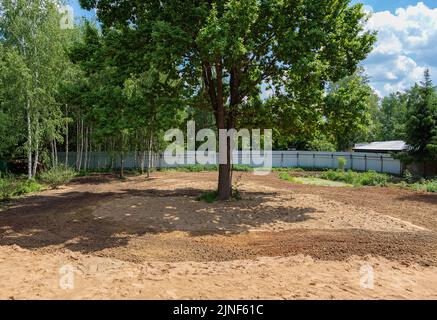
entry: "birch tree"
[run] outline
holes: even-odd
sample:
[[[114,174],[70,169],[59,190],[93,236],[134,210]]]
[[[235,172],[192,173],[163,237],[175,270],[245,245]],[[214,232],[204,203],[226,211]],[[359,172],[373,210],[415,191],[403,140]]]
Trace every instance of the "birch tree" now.
[[[62,65],[65,54],[63,50],[60,23],[60,16],[57,10],[59,5],[56,1],[44,0],[3,0],[0,5],[1,14],[0,21],[0,32],[2,36],[2,42],[9,55],[8,59],[12,62],[10,71],[17,74],[15,82],[10,85],[15,94],[10,96],[14,101],[16,107],[23,110],[26,126],[26,139],[25,150],[27,154],[28,168],[28,178],[32,179],[36,173],[40,159],[40,151],[47,138],[53,141],[63,138],[58,133],[63,121],[61,111],[55,99],[58,86],[58,80],[62,72]]]

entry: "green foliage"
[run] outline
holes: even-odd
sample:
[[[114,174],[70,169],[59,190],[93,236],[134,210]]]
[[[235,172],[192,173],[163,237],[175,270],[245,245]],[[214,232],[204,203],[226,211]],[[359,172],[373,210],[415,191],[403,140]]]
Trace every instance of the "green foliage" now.
[[[328,139],[327,139],[325,135],[318,135],[318,136],[314,138],[314,139],[307,143],[306,149],[309,151],[316,151],[331,152],[335,152],[336,150],[336,146]]]
[[[216,191],[210,191],[212,192],[207,192],[203,193],[196,198],[197,201],[203,201],[208,203],[212,203],[216,201],[218,197],[218,192]]]
[[[368,80],[358,74],[356,74],[331,85],[325,98],[324,111],[324,115],[326,120],[324,124],[324,131],[332,135],[338,151],[345,151],[355,143],[367,136],[372,125],[371,108],[377,108],[377,100],[376,95],[368,84]]]
[[[347,161],[345,157],[338,157],[338,169],[340,170],[344,170],[347,163]]]
[[[272,168],[272,171],[275,172],[303,172],[307,171],[303,168],[295,167],[284,167],[280,168]],[[309,168],[308,170],[310,170]]]
[[[284,180],[292,182],[294,181],[294,177],[289,174],[290,173],[285,172],[281,172],[279,175],[279,178],[282,180]]]
[[[71,181],[75,176],[76,172],[72,169],[63,165],[58,165],[46,171],[41,173],[39,177],[42,181],[48,185],[53,189],[57,189],[58,188],[62,185],[64,185]]]
[[[407,187],[416,191],[428,192],[433,193],[437,193],[437,179],[433,179],[435,180],[424,180],[424,181],[411,184],[410,183]]]
[[[336,187],[348,187],[352,186],[352,185],[336,181],[332,181],[318,178],[314,177],[293,177],[286,173],[283,173],[279,175],[280,179],[288,181],[295,183],[309,185],[321,186]]]
[[[254,171],[254,168],[248,165],[234,164],[233,167],[233,171],[242,172],[250,172]]]
[[[213,171],[217,171],[219,166],[215,165],[201,165],[195,164],[197,165],[187,165],[179,167],[171,168],[161,168],[158,170],[163,171],[167,171],[186,172],[194,172]],[[242,165],[236,164],[234,165],[233,166],[233,171],[240,172],[250,172],[255,171],[253,167],[246,165]]]
[[[203,201],[209,203],[213,203],[218,200],[218,192],[216,191],[209,191],[211,192],[207,192],[203,193],[196,198],[197,201]],[[236,188],[233,188],[231,193],[231,197],[233,200],[240,201],[242,198],[240,191]]]
[[[57,92],[67,59],[63,46],[63,34],[59,22],[61,17],[57,10],[57,5],[56,1],[40,0],[5,0],[1,2],[0,29],[1,38],[0,73],[0,86],[4,87],[3,102],[0,98],[0,133],[6,128],[1,118],[5,115],[8,120],[9,126],[13,126],[6,138],[1,141],[0,152],[6,149],[9,156],[27,151],[29,157],[41,151],[45,140],[63,140],[59,132],[65,123],[59,104],[56,100]],[[14,150],[6,147],[12,143],[19,143],[20,147]],[[1,84],[7,82],[7,87]],[[30,179],[33,173],[29,172]]]
[[[403,173],[404,178],[407,183],[413,183],[414,179],[414,175],[409,170],[405,170],[404,175]]]
[[[426,149],[429,154],[430,158],[434,160],[437,160],[437,125],[436,127],[432,132],[433,136],[430,140],[428,144],[426,145]],[[436,122],[437,124],[437,121]]]
[[[380,124],[380,131],[379,136],[373,141],[382,141],[401,140],[405,139],[405,124],[408,118],[407,111],[408,111],[407,107],[408,93],[401,93],[393,93],[388,96],[383,98],[381,105],[381,109],[378,115],[378,120]]]
[[[416,85],[411,91],[408,98],[408,117],[406,125],[406,141],[410,147],[408,154],[417,161],[423,161],[437,159],[437,155],[435,146],[437,139],[437,95],[430,76],[428,69],[425,73],[425,79],[420,86]]]
[[[374,171],[360,172],[336,170],[329,170],[322,173],[320,178],[335,181],[340,181],[357,186],[383,186],[387,185],[390,180],[390,175],[378,173]]]
[[[212,171],[216,171],[218,170],[218,166],[214,165],[185,165],[185,166],[170,168],[160,168],[159,171],[165,171],[184,172],[195,172]]]
[[[42,185],[33,180],[25,180],[14,177],[10,177],[0,178],[0,201],[10,200],[11,198],[25,194],[39,191],[43,189]]]
[[[242,200],[242,196],[241,193],[239,189],[235,187],[233,187],[232,190],[231,195],[232,199],[237,200],[235,201],[239,201]]]
[[[169,78],[168,84],[178,84],[183,86],[185,104],[207,110],[216,115],[217,129],[229,129],[244,125],[258,125],[263,122],[264,127],[274,127],[295,134],[308,134],[312,126],[321,119],[320,106],[327,81],[335,82],[354,73],[358,65],[371,50],[376,40],[375,33],[365,30],[364,23],[368,17],[361,4],[351,6],[349,0],[302,1],[294,2],[279,0],[266,1],[248,0],[202,1],[145,1],[139,6],[136,0],[111,0],[101,1],[81,0],[81,5],[89,9],[98,7],[98,17],[105,31],[127,41],[122,42],[124,47],[115,47],[107,55],[117,52],[113,60],[130,44],[137,45],[144,50],[135,58],[121,60],[120,74],[137,61],[146,58],[146,75],[124,80],[126,95],[134,106],[146,105],[148,110],[158,111],[166,106],[157,100],[161,82],[155,79]],[[268,82],[272,88],[284,88],[283,92],[266,102],[260,101],[261,87]],[[220,174],[227,174],[218,181],[227,182],[219,187],[221,197],[228,197],[230,186],[229,171],[222,170]],[[145,80],[151,76],[155,80],[150,87]],[[122,120],[126,113],[119,111],[116,115]],[[110,70],[118,67],[119,63],[112,63]],[[110,97],[108,103],[118,100]],[[122,65],[131,60],[127,68]],[[131,90],[139,86],[144,90]],[[105,96],[117,91],[112,89]],[[149,99],[153,108],[147,106]]]

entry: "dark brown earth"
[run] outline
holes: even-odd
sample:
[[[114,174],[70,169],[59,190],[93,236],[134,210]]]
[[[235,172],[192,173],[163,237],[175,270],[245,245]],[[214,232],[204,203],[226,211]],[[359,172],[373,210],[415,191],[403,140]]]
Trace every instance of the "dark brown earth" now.
[[[303,254],[318,260],[339,261],[355,256],[378,256],[407,265],[415,263],[425,266],[437,266],[437,195],[421,193],[395,188],[370,187],[360,188],[340,188],[299,185],[278,179],[276,174],[261,177],[245,173],[238,178],[243,189],[243,201],[209,205],[199,204],[194,200],[197,195],[215,186],[216,173],[157,173],[153,178],[146,181],[143,177],[132,177],[123,182],[110,175],[80,178],[66,188],[58,191],[47,191],[15,201],[0,212],[0,246],[16,246],[36,252],[51,253],[70,251],[133,262],[153,261],[225,261],[241,259],[253,259],[264,256],[289,256]],[[312,212],[311,203],[300,203],[293,213],[295,217],[284,217],[277,207],[275,219],[261,218],[257,215],[247,218],[241,226],[239,222],[219,224],[227,217],[221,212],[232,210],[240,215],[255,211],[253,204],[261,204],[279,195],[291,198],[306,194],[317,195],[323,199],[397,218],[427,229],[422,231],[405,230],[406,232],[369,230],[357,228],[298,228],[299,221],[308,219]],[[184,221],[191,222],[190,210],[207,210],[210,205],[216,209],[217,227],[197,228],[183,225]],[[137,199],[144,199],[146,203],[141,204],[141,215],[146,214],[148,209],[154,217],[131,219],[130,208],[136,207]],[[262,226],[276,222],[279,216],[282,223],[296,223],[291,230],[263,230]],[[245,185],[259,185],[258,191],[245,190]],[[172,215],[165,213],[170,203]],[[113,201],[114,206],[104,207],[109,201]],[[96,212],[109,215],[102,218]]]

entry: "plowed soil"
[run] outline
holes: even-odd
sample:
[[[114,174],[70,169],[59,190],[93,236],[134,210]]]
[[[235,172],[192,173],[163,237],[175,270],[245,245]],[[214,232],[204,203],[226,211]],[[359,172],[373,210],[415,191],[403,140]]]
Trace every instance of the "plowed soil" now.
[[[265,176],[256,176],[249,173],[236,173],[234,179],[242,194],[242,201],[217,202],[210,204],[195,200],[198,195],[215,187],[217,177],[215,173],[167,173],[155,173],[152,178],[131,177],[122,182],[112,175],[98,175],[79,179],[59,190],[41,192],[4,205],[0,213],[0,299],[50,298],[85,299],[101,298],[170,299],[174,298],[247,299],[304,299],[308,298],[337,299],[416,298],[437,299],[437,195],[392,188],[372,187],[358,188],[299,185],[280,180],[275,173]],[[370,269],[373,277],[362,275]]]

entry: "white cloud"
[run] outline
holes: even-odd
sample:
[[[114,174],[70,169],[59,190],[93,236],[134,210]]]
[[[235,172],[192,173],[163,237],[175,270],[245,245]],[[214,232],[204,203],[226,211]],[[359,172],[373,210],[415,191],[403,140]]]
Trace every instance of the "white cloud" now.
[[[395,90],[403,91],[422,79],[424,70],[430,67],[433,78],[437,80],[437,60],[435,52],[435,48],[437,45],[437,8],[433,9],[427,7],[424,3],[420,2],[413,6],[409,6],[406,8],[398,8],[394,14],[388,11],[377,12],[373,14],[368,23],[367,28],[378,31],[378,41],[373,51],[364,63],[367,73],[371,78],[371,82],[375,89],[383,95],[385,95]]]

